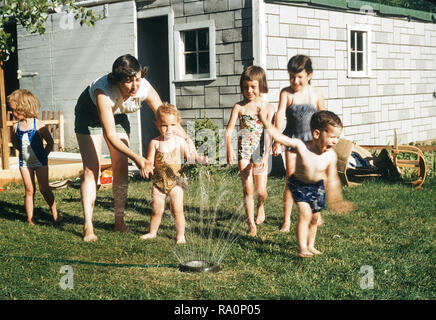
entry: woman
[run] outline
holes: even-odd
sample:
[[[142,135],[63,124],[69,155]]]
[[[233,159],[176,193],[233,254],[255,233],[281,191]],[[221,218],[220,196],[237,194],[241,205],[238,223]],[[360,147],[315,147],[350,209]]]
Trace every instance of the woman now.
[[[145,78],[146,71],[135,57],[128,54],[117,58],[113,64],[112,72],[99,78],[83,91],[78,100],[75,110],[75,130],[84,168],[83,177],[81,184],[82,207],[84,214],[84,235],[83,240],[86,242],[98,240],[93,230],[92,215],[96,198],[97,184],[100,168],[100,159],[103,136],[108,146],[112,163],[113,179],[113,188],[115,212],[115,230],[124,232],[128,232],[123,217],[127,198],[128,172],[128,158],[134,161],[140,171],[142,178],[146,177],[153,172],[152,163],[140,155],[134,153],[129,147],[130,126],[127,114],[138,111],[144,100],[155,113],[162,102],[158,94]],[[185,132],[181,128],[181,135],[186,137]]]

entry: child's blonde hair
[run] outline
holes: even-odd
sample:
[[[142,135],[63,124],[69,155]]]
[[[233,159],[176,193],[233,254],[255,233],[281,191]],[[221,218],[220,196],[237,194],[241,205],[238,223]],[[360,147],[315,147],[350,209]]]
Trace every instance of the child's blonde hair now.
[[[40,104],[39,100],[34,94],[27,90],[23,89],[17,89],[10,94],[7,98],[7,101],[9,105],[13,102],[15,106],[15,111],[20,114],[27,118],[39,117]]]
[[[176,116],[178,124],[179,123],[181,122],[181,118],[176,106],[173,105],[167,102],[165,102],[157,109],[156,116],[156,125],[159,125],[161,122],[162,116],[167,115],[172,115]]]

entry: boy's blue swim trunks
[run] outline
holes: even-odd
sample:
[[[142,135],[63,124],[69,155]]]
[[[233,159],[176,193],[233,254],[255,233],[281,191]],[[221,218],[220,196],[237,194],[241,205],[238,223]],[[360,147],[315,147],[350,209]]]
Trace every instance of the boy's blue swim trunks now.
[[[325,181],[321,180],[314,184],[307,184],[300,181],[296,179],[294,175],[291,175],[288,180],[288,187],[291,192],[295,202],[307,202],[310,206],[313,213],[319,212],[324,208],[326,195],[325,194],[324,182]]]

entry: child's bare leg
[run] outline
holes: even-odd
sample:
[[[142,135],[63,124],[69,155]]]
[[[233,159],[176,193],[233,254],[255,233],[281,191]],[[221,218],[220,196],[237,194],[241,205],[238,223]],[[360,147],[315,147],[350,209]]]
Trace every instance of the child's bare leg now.
[[[252,165],[246,160],[239,160],[239,167],[242,184],[243,185],[244,201],[245,210],[247,215],[249,228],[249,236],[257,236],[257,230],[254,218],[254,203],[253,194],[254,192],[252,170]]]
[[[319,220],[321,220],[321,216],[320,212],[317,212],[313,214],[311,222],[309,226],[308,241],[308,250],[315,255],[322,254],[322,252],[321,252],[314,247],[315,240],[318,226]]]
[[[317,226],[321,226],[324,225],[324,219],[323,221],[322,217],[320,217],[317,222]]]
[[[254,169],[254,181],[256,189],[257,199],[258,200],[257,205],[257,215],[256,224],[260,225],[264,222],[265,218],[265,212],[264,205],[266,201],[268,195],[267,192],[267,168],[265,168],[261,173],[257,174],[256,173],[256,169]]]
[[[34,218],[33,220],[34,203],[35,187],[34,174],[34,170],[30,168],[23,167],[19,167],[25,188],[25,208],[27,216],[27,222],[31,225],[35,225]]]
[[[320,214],[319,217],[317,221],[317,226],[319,227],[324,225],[324,221],[321,216]],[[324,179],[324,187],[325,189],[327,185],[326,183],[327,179]]]
[[[129,231],[124,221],[124,212],[127,199],[128,189],[128,158],[123,154],[111,146],[107,139],[106,140],[110,153],[112,165],[113,179],[113,187],[112,185],[114,200],[115,220],[114,231],[120,231],[124,233]],[[128,135],[124,133],[118,133],[118,135],[123,142],[128,146],[129,145],[128,141],[129,141]]]
[[[289,232],[290,230],[291,219],[291,215],[293,204],[293,198],[288,186],[288,178],[295,173],[295,168],[296,154],[286,150],[285,156],[286,162],[286,182],[284,191],[283,196],[283,224],[280,230],[282,232]]]
[[[297,225],[297,240],[299,248],[299,256],[304,258],[313,256],[313,253],[308,250],[309,232],[309,227],[311,223],[312,219],[312,211],[309,204],[305,202],[297,202],[297,205],[299,213],[299,217]]]
[[[153,185],[152,190],[152,215],[151,215],[149,231],[148,233],[141,236],[140,239],[144,239],[143,240],[155,238],[157,234],[165,208],[165,201],[166,197],[165,193],[161,192],[157,187]]]
[[[179,186],[175,186],[169,193],[170,199],[170,208],[173,215],[175,221],[176,233],[176,244],[182,244],[186,243],[185,236],[185,220],[183,208],[183,199],[184,193],[183,189]]]
[[[291,219],[291,215],[293,204],[293,198],[291,193],[286,183],[285,188],[283,194],[283,224],[280,230],[282,232],[288,232],[290,231]]]
[[[56,203],[54,195],[49,186],[48,176],[49,178],[48,170],[48,166],[43,166],[36,169],[36,175],[38,180],[39,188],[40,191],[48,205],[50,209],[53,216],[53,220],[57,223],[61,222],[62,218],[59,215],[57,210]]]
[[[99,177],[100,165],[100,161],[99,157],[101,150],[102,139],[101,135],[94,135],[76,134],[83,163],[83,174],[81,184],[82,207],[84,216],[84,235],[83,240],[86,242],[96,241],[97,237],[94,232],[92,218],[96,198],[97,186],[97,181]]]

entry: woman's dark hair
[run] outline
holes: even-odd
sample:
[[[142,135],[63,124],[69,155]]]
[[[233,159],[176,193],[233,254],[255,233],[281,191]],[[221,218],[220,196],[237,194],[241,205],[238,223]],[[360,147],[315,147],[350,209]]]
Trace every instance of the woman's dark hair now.
[[[261,93],[268,93],[268,86],[266,76],[266,74],[263,68],[259,66],[255,66],[254,65],[247,67],[241,75],[240,80],[240,85],[241,93],[243,90],[243,81],[250,81],[257,80],[259,84],[259,88]]]
[[[108,74],[108,82],[114,85],[121,82],[125,82],[132,78],[139,72],[141,72],[141,78],[144,78],[148,70],[148,67],[143,67],[137,59],[130,54],[126,54],[117,58],[114,62],[112,68],[112,72]]]
[[[311,74],[313,71],[311,58],[305,55],[294,55],[289,61],[287,67],[289,73],[298,73],[304,70],[308,73],[306,74]]]

